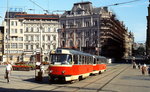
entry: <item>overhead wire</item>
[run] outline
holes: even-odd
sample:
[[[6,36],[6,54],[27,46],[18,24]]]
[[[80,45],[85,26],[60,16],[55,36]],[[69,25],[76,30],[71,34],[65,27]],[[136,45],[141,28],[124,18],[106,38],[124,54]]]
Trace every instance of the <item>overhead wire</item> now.
[[[31,0],[28,0],[40,8],[47,13],[49,13],[49,11],[45,9],[35,2]]]
[[[123,4],[131,3],[139,1],[142,1],[140,0],[134,0],[130,1],[118,3],[113,4],[104,6],[103,7],[115,6]]]

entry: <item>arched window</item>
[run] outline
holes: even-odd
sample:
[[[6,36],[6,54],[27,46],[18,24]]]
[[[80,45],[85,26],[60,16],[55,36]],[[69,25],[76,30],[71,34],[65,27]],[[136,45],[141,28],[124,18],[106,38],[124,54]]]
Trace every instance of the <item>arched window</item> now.
[[[70,40],[70,47],[73,47],[74,45],[72,40]]]

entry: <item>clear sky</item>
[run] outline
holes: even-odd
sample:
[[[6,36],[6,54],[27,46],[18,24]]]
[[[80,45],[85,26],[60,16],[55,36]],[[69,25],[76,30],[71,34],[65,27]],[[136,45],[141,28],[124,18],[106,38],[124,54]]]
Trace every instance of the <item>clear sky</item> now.
[[[148,14],[148,9],[147,9],[149,2],[149,0],[5,0],[0,0],[0,16],[3,18],[0,18],[0,22],[3,20],[5,13],[7,9],[7,1],[8,1],[8,7],[11,8],[22,8],[24,12],[25,11],[29,13],[37,13],[35,14],[42,13],[46,13],[40,8],[46,9],[44,10],[49,10],[50,14],[52,11],[59,10],[71,10],[74,3],[80,2],[83,1],[88,1],[92,2],[93,6],[95,7],[99,7],[111,5],[118,3],[130,2],[131,1],[137,1],[135,2],[134,2],[122,4],[115,6],[109,6],[109,9],[114,12],[117,16],[117,18],[121,21],[123,21],[125,25],[128,29],[128,31],[134,32],[135,42],[145,42],[146,40],[146,36],[147,22],[146,17]],[[37,3],[35,4],[30,1],[35,1],[33,2]],[[39,8],[36,4],[37,4],[40,6]],[[28,9],[33,9],[35,10],[30,10]],[[60,12],[58,13],[62,13],[64,12]],[[56,13],[55,11],[54,13]]]

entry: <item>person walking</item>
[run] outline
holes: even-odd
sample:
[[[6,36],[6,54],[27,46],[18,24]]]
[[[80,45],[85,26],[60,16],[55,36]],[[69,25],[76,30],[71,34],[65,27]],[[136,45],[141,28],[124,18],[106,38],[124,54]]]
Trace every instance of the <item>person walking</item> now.
[[[133,61],[133,69],[136,69],[136,62]]]
[[[147,69],[145,68],[147,68],[146,65],[147,64],[144,64],[141,69],[143,75],[145,75],[145,73]]]
[[[140,70],[141,68],[141,64],[139,62],[138,67]]]
[[[8,61],[7,64],[5,72],[5,79],[7,79],[7,83],[11,82],[10,81],[10,76],[12,68],[12,66]]]

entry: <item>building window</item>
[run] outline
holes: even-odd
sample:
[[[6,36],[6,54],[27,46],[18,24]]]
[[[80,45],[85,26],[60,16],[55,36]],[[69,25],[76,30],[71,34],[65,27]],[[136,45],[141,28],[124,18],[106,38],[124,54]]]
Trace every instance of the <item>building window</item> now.
[[[14,29],[11,29],[11,33],[15,33]]]
[[[26,49],[27,51],[28,49],[28,45],[25,45]]]
[[[7,47],[5,48],[10,48],[10,44],[9,43],[5,45]]]
[[[89,41],[86,41],[86,47],[89,47]]]
[[[31,45],[31,50],[33,50],[33,45]]]
[[[65,41],[62,41],[62,47],[65,47]]]
[[[47,36],[47,40],[50,41],[50,36]]]
[[[70,47],[73,47],[74,45],[72,39],[70,42]]]
[[[52,31],[51,30],[51,28],[48,28],[48,32]]]
[[[34,39],[32,35],[31,37],[31,41],[35,40]]]
[[[20,33],[23,33],[23,29],[20,29]]]
[[[28,41],[28,36],[25,36],[25,40]]]
[[[88,21],[85,22],[86,27],[89,27],[90,26],[90,22]]]
[[[23,41],[23,37],[19,37],[18,40],[19,41]]]
[[[43,34],[42,38],[43,36],[43,41],[45,41],[45,36]]]
[[[15,21],[15,26],[17,26],[17,21]]]
[[[53,40],[56,41],[56,35],[53,35]]]
[[[18,48],[21,48],[19,49],[23,48],[23,44],[21,43],[19,43]]]
[[[50,45],[47,45],[47,49],[50,49]]]
[[[20,22],[20,25],[23,26],[23,22]]]
[[[96,27],[98,23],[99,22],[95,21],[94,22],[93,26],[95,26]]]
[[[39,47],[39,45],[36,45],[37,50]]]
[[[39,41],[39,39],[40,39],[38,35],[35,36],[35,41]]]
[[[45,45],[42,45],[42,48],[45,49]]]
[[[37,28],[36,32],[39,32],[39,28]]]
[[[11,26],[14,26],[14,21],[11,21]]]
[[[34,32],[34,28],[32,26],[31,28],[31,32]]]
[[[17,48],[17,43],[11,43],[11,48]]]
[[[26,28],[26,32],[29,32],[29,28],[27,26]]]
[[[15,33],[17,33],[17,29],[15,29]]]

